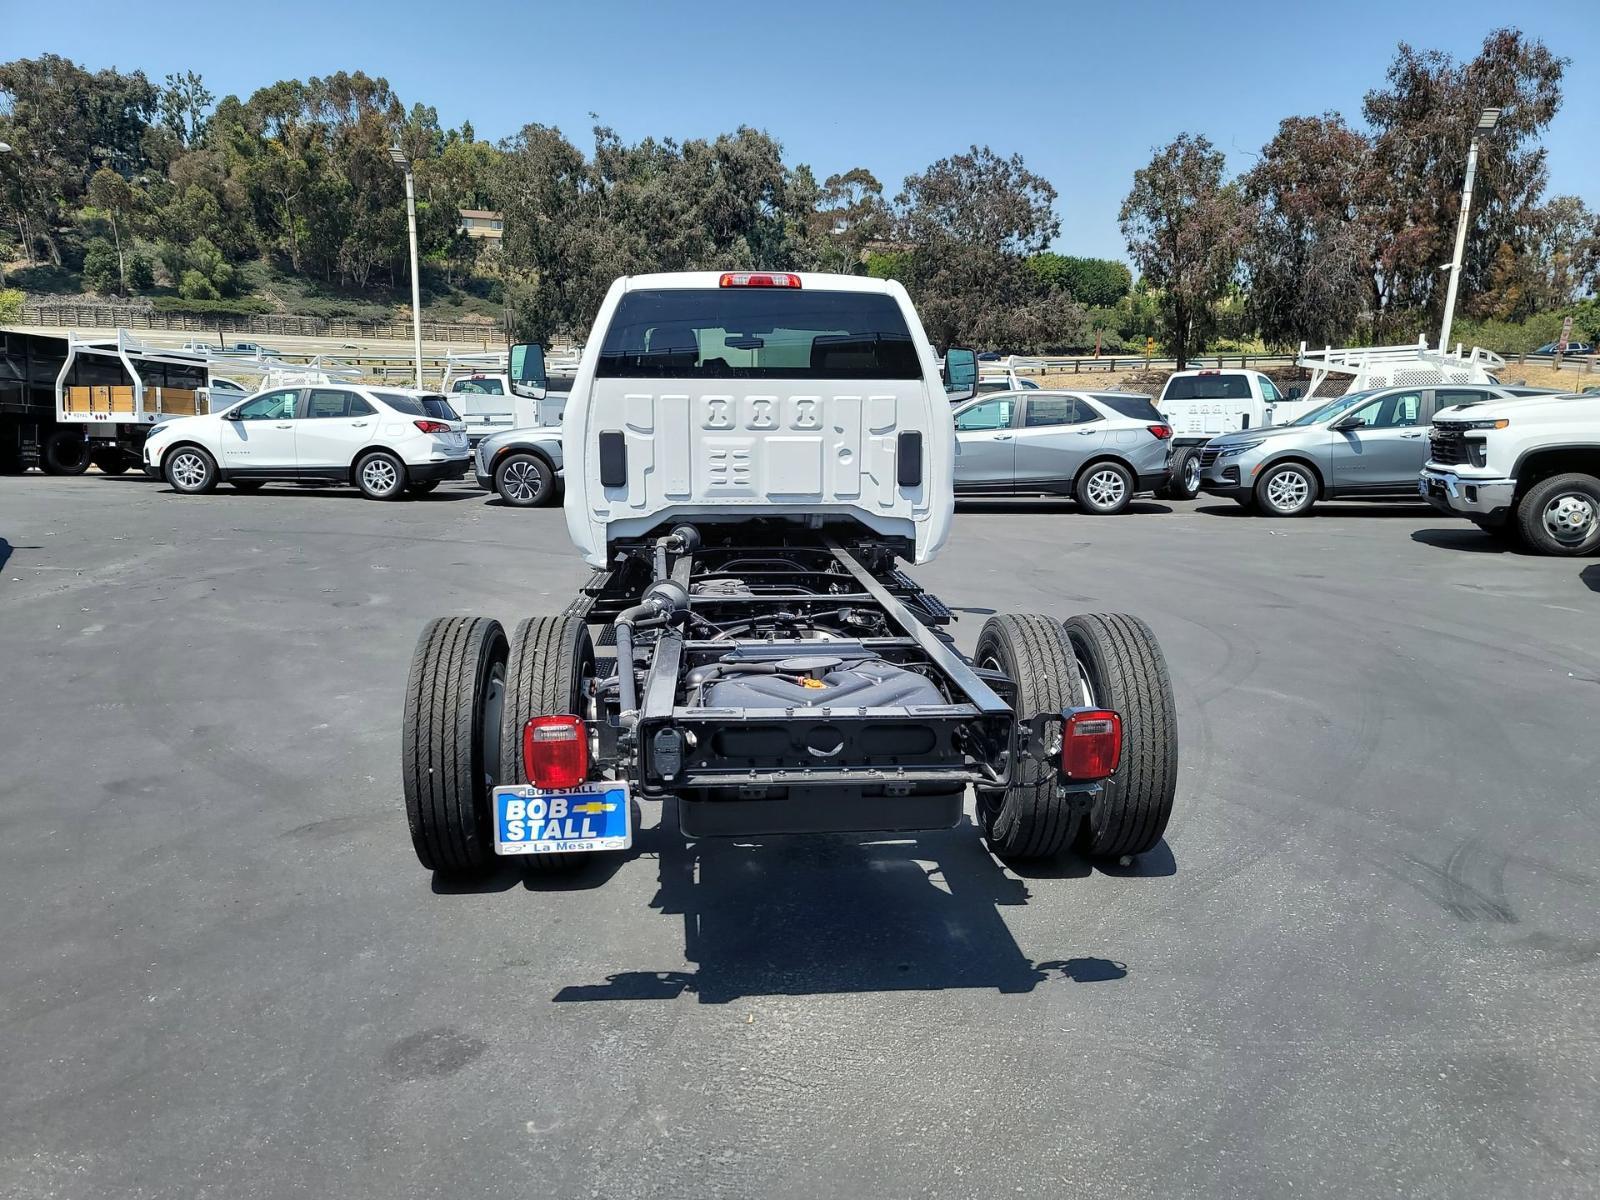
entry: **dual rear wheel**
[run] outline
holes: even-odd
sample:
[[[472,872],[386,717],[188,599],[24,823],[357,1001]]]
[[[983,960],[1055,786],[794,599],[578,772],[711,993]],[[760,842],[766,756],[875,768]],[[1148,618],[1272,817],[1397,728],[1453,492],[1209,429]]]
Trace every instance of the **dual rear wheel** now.
[[[985,840],[998,858],[1012,861],[1050,858],[1072,847],[1092,857],[1120,858],[1149,851],[1161,840],[1171,814],[1176,784],[1177,748],[1175,703],[1164,658],[1152,632],[1140,619],[1122,614],[1081,615],[1064,622],[1032,614],[991,616],[981,631],[975,657],[979,666],[1003,671],[1014,683],[1013,709],[1020,715],[1083,707],[1105,707],[1119,712],[1123,723],[1122,761],[1084,812],[1062,788],[1056,762],[1029,757],[1014,764],[1011,783],[1006,789],[978,789],[977,815]]]
[[[1131,615],[1080,615],[1063,623],[1038,614],[990,617],[978,638],[978,666],[1001,671],[1014,682],[1013,709],[1021,715],[1091,706],[1115,709],[1123,719],[1123,751],[1119,767],[1084,811],[1063,789],[1056,762],[1029,757],[1014,764],[1010,786],[977,790],[977,813],[983,836],[996,856],[1011,861],[1050,858],[1073,846],[1089,856],[1117,858],[1146,852],[1158,843],[1170,817],[1175,789],[1177,752],[1175,708],[1164,658],[1149,627]],[[595,673],[595,653],[587,626],[575,616],[534,617],[520,622],[508,641],[499,622],[483,618],[441,617],[429,623],[419,639],[408,677],[402,734],[403,790],[414,850],[424,867],[452,876],[481,876],[494,864],[492,792],[496,784],[525,782],[521,734],[530,717],[563,713],[586,717],[585,686]],[[587,855],[537,854],[521,858],[535,872],[578,869]]]
[[[500,622],[484,618],[438,618],[428,624],[419,639],[408,677],[402,736],[402,778],[408,822],[415,851],[423,866],[449,876],[482,876],[495,862],[491,794],[497,783],[526,783],[522,760],[522,729],[532,716],[561,714],[582,715],[583,684],[594,675],[594,652],[587,626],[575,617],[534,617],[521,622],[508,641]],[[518,857],[533,871],[552,872],[577,869],[587,856],[579,854],[537,854]]]

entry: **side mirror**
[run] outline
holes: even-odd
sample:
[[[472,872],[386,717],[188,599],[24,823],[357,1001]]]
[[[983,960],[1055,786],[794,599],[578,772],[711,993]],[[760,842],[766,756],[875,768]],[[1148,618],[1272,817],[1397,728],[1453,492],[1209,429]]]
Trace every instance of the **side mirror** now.
[[[511,345],[509,355],[509,379],[511,388],[516,395],[543,400],[548,384],[543,345],[534,343],[520,343]]]
[[[1354,415],[1345,417],[1334,424],[1333,429],[1337,431],[1348,431],[1367,427],[1367,420],[1363,417]]]
[[[239,406],[223,414],[223,419],[237,422],[243,420],[242,410]]]
[[[943,367],[943,381],[948,402],[956,403],[970,398],[976,394],[978,374],[976,351],[972,349],[951,347],[946,351]]]

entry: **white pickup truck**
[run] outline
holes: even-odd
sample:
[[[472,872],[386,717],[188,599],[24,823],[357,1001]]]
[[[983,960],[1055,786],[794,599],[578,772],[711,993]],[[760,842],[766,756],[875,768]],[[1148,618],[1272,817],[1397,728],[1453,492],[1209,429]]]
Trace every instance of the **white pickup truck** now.
[[[1580,556],[1600,548],[1600,395],[1560,395],[1489,401],[1469,408],[1445,409],[1436,415],[1430,435],[1430,456],[1419,477],[1419,492],[1438,510],[1471,520],[1484,530],[1518,536],[1531,550],[1548,555]]]
[[[508,430],[558,426],[567,397],[566,391],[552,388],[540,355],[537,378],[517,381],[515,388],[508,372],[507,353],[491,352],[482,354],[449,354],[442,388],[466,424],[470,444],[475,448],[485,437]]]
[[[1202,443],[1212,437],[1289,421],[1316,404],[1300,405],[1300,389],[1291,389],[1288,395],[1281,393],[1271,379],[1259,371],[1208,368],[1174,372],[1167,380],[1155,405],[1173,426],[1176,444]]]

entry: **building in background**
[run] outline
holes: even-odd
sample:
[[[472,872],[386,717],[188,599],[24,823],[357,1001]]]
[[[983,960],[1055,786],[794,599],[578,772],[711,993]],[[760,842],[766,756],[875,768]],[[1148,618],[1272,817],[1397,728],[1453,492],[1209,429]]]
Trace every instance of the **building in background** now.
[[[475,210],[459,209],[461,231],[473,238],[488,240],[496,249],[500,246],[503,235],[503,218],[500,212],[485,210]]]

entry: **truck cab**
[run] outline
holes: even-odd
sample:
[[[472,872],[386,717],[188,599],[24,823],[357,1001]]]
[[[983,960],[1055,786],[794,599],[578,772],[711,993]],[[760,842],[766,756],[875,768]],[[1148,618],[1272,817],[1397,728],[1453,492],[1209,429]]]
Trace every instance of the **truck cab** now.
[[[1168,379],[1155,405],[1172,425],[1178,445],[1292,420],[1308,407],[1300,402],[1298,388],[1284,395],[1270,378],[1258,371],[1205,368],[1174,372]]]
[[[1585,555],[1600,547],[1600,395],[1571,394],[1494,399],[1471,407],[1444,408],[1436,415],[1430,432],[1428,458],[1417,481],[1418,493],[1440,511],[1469,520],[1483,529],[1516,537],[1536,553],[1560,556]]]
[[[953,513],[954,432],[944,374],[900,283],[863,277],[753,272],[685,272],[618,279],[607,293],[579,367],[563,424],[568,531],[588,562],[603,566],[617,544],[687,520],[715,524],[763,518],[806,527],[849,526],[892,539],[914,563],[931,560],[948,537]],[[975,386],[975,357],[963,351],[964,399]],[[572,471],[577,461],[592,463],[594,470]]]

